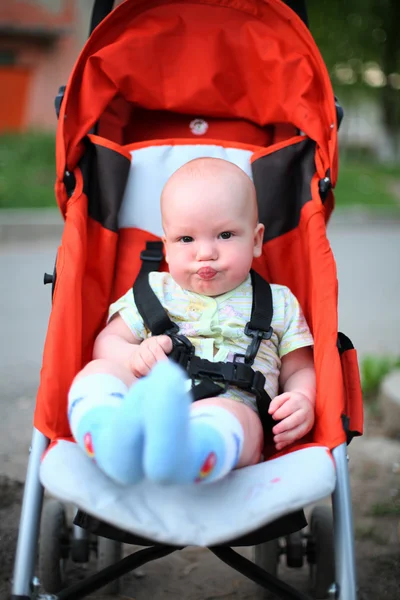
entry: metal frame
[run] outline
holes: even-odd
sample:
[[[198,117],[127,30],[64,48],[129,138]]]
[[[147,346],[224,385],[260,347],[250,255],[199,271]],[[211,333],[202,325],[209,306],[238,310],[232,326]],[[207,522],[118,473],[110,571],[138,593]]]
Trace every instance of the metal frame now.
[[[114,580],[150,561],[160,558],[180,549],[174,546],[158,545],[136,552],[79,583],[61,591],[56,595],[37,595],[37,584],[34,576],[44,489],[40,483],[39,474],[41,459],[49,443],[48,439],[35,428],[33,434],[23,499],[12,587],[12,600],[33,600],[37,598],[56,600],[80,600]],[[333,450],[333,457],[335,462],[337,475],[336,486],[332,496],[335,548],[336,581],[332,589],[334,597],[338,600],[356,600],[357,594],[352,512],[347,450],[347,445],[344,443]],[[311,600],[309,596],[305,595],[262,569],[227,546],[221,545],[209,548],[216,556],[233,568],[264,588],[287,600]]]

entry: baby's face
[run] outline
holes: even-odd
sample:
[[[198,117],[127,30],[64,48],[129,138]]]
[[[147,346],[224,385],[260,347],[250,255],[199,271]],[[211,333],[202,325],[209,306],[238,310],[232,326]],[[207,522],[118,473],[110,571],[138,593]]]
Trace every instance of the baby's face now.
[[[218,296],[235,288],[245,280],[250,270],[253,258],[261,255],[264,226],[257,223],[253,197],[249,193],[250,180],[241,185],[240,181],[215,177],[210,179],[205,178],[201,181],[185,178],[166,188],[162,204],[164,239],[167,260],[172,277],[183,289],[210,296]]]

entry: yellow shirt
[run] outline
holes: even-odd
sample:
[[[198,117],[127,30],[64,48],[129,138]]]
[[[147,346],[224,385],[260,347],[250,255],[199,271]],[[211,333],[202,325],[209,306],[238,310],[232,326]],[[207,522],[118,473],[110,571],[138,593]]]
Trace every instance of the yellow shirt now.
[[[204,296],[182,289],[167,272],[152,272],[149,276],[149,283],[171,320],[179,326],[179,332],[187,337],[196,348],[196,355],[214,362],[232,360],[235,353],[244,354],[251,340],[244,332],[245,324],[250,321],[253,291],[250,274],[239,287],[217,297]],[[286,286],[271,284],[273,303],[273,318],[272,322],[273,334],[270,340],[263,340],[252,368],[262,372],[266,379],[265,390],[271,398],[277,396],[282,356],[299,348],[313,345],[313,339],[297,299]],[[110,306],[109,319],[118,313],[138,340],[144,340],[152,335],[145,326],[136,306],[131,288],[124,296]],[[246,403],[256,411],[255,396],[237,388],[230,387],[224,396]]]

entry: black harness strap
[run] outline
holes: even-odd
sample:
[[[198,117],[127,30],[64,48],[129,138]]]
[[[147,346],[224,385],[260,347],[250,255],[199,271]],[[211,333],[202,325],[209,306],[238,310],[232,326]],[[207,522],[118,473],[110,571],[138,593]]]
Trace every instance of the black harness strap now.
[[[170,332],[178,332],[179,328],[169,318],[152,289],[149,283],[149,272],[158,271],[163,259],[163,246],[162,242],[147,242],[145,250],[141,252],[140,257],[142,261],[141,269],[133,287],[133,291],[137,308],[147,328],[151,331],[153,335],[159,335]]]
[[[253,339],[246,352],[244,359],[247,364],[253,364],[256,355],[262,340],[267,340],[271,338],[273,332],[271,325],[273,314],[273,306],[272,291],[269,283],[254,271],[252,269],[251,275],[253,291],[253,295],[251,315],[250,321],[246,324],[244,332]]]

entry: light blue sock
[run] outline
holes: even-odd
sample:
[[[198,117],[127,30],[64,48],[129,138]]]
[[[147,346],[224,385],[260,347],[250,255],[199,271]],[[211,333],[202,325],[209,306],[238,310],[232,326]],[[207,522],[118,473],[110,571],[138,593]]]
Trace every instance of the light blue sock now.
[[[189,425],[190,461],[187,465],[187,473],[190,480],[199,483],[210,483],[224,477],[237,466],[242,451],[244,438],[243,428],[237,418],[226,409],[218,406],[208,405],[200,406],[195,403],[192,408]]]
[[[145,437],[144,460],[144,472],[150,480],[160,483],[185,483],[214,481],[224,476],[237,465],[243,445],[243,429],[237,418],[225,409],[217,406],[204,406],[192,403],[191,393],[187,389],[187,379],[181,368],[168,360],[157,364],[146,379],[146,389],[143,400],[144,433]]]
[[[121,380],[109,374],[92,374],[80,379],[72,385],[69,394],[69,408],[68,413],[71,430],[77,442],[81,447],[111,479],[122,484],[136,483],[144,477],[143,466],[143,435],[141,405],[141,381],[137,382],[130,390],[129,403],[126,403],[127,388]]]

